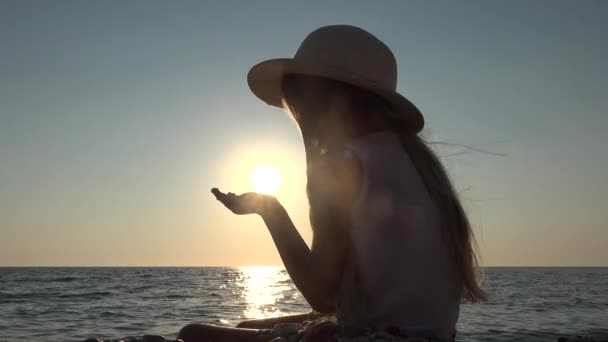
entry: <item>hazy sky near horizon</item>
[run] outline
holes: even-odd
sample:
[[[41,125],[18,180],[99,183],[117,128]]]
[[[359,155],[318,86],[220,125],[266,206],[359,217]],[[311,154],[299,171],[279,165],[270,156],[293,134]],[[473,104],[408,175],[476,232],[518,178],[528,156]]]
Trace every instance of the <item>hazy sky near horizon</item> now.
[[[0,266],[55,265],[123,266],[206,265],[278,265],[282,263],[260,218],[234,216],[216,202],[208,190],[214,186],[233,192],[249,191],[248,174],[256,164],[273,164],[283,173],[284,184],[277,196],[284,203],[307,241],[311,241],[304,187],[305,160],[298,130],[286,115],[258,101],[246,86],[246,73],[255,62],[277,57],[291,57],[306,34],[319,26],[341,23],[362,26],[390,45],[399,63],[399,91],[413,101],[426,114],[426,135],[430,140],[464,144],[507,155],[476,153],[457,155],[459,148],[444,148],[440,150],[475,228],[485,265],[538,266],[608,265],[608,136],[608,43],[608,1],[328,1],[287,2],[283,1],[0,1]]]

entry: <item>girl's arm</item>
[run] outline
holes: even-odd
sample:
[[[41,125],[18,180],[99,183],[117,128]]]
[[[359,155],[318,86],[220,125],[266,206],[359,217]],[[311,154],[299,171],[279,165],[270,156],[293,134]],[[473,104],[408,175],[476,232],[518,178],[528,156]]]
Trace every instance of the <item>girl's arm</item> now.
[[[350,234],[346,226],[350,225],[348,214],[361,182],[362,174],[360,163],[352,153],[345,153],[341,158],[335,159],[330,163],[324,163],[325,167],[318,171],[323,173],[314,178],[321,184],[311,184],[315,188],[316,200],[322,200],[322,204],[316,203],[317,208],[331,212],[332,220],[320,219],[315,227],[311,250],[307,246],[294,226],[285,209],[275,200],[271,201],[267,211],[261,214],[270,232],[281,257],[290,276],[309,303],[316,311],[333,313],[336,301],[336,295],[340,284],[348,254]]]
[[[211,189],[217,199],[236,214],[259,214],[263,219],[270,233],[287,270],[294,283],[314,310],[321,312],[333,312],[336,300],[336,295],[341,279],[348,252],[349,233],[342,223],[347,223],[345,215],[348,211],[360,183],[362,172],[357,158],[349,157],[339,161],[323,172],[321,187],[324,205],[339,221],[337,226],[324,224],[314,229],[312,248],[308,247],[295,227],[284,207],[274,197],[257,193],[246,193],[238,196],[231,193],[225,194],[216,189]]]
[[[336,234],[332,234],[330,229],[315,232],[313,239],[312,249],[309,249],[292,222],[286,211],[276,198],[271,196],[252,192],[239,195],[231,193],[225,194],[215,188],[211,191],[219,201],[236,214],[259,214],[264,220],[287,270],[294,283],[315,311],[332,313],[335,305],[335,293],[339,285],[342,274],[343,263],[346,255],[345,238],[337,238]]]
[[[330,231],[325,230],[321,232],[316,231],[313,238],[312,249],[309,249],[294,225],[286,211],[280,203],[273,199],[261,215],[271,235],[288,273],[296,286],[314,310],[321,312],[333,312],[335,304],[335,295],[341,279],[347,248],[345,237],[340,237]]]

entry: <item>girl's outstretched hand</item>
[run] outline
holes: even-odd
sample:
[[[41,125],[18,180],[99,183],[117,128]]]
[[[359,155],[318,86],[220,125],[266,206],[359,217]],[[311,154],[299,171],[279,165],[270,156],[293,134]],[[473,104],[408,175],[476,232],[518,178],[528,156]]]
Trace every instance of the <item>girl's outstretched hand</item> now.
[[[267,195],[255,192],[249,192],[239,195],[232,193],[223,193],[217,188],[213,188],[211,191],[217,200],[234,213],[239,215],[254,214],[258,214],[262,215],[265,211],[273,198],[272,196]]]

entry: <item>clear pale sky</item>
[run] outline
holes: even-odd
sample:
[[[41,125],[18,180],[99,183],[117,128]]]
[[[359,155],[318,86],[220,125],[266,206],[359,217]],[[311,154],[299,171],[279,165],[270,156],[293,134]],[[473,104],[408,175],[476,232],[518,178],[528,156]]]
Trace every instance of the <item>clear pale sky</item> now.
[[[290,57],[308,32],[327,23],[361,25],[391,46],[399,63],[399,91],[419,106],[427,119],[426,135],[430,140],[464,144],[503,154],[471,153],[456,155],[462,148],[439,148],[466,207],[479,240],[484,266],[608,266],[608,43],[608,1],[480,1],[476,2],[384,1],[5,1],[0,2],[0,266],[38,265],[280,265],[280,259],[260,218],[234,216],[216,202],[208,190],[214,186],[233,192],[249,191],[248,174],[256,164],[274,164],[283,174],[284,184],[277,196],[289,210],[303,235],[310,241],[304,185],[304,157],[298,130],[285,114],[258,101],[246,86],[246,73],[253,64],[273,57]]]

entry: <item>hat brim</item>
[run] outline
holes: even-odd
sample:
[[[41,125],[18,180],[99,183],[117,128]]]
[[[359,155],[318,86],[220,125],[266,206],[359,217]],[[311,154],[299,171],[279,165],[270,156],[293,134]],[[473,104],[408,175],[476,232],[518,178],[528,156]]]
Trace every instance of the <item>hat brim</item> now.
[[[338,68],[305,64],[289,58],[281,58],[268,60],[257,64],[250,69],[247,79],[249,87],[254,94],[260,99],[270,105],[281,108],[283,108],[281,84],[284,76],[288,74],[298,74],[311,76],[324,77],[356,86],[367,90],[380,96],[386,100],[392,108],[405,122],[409,130],[415,133],[420,132],[424,126],[424,119],[420,110],[409,100],[395,91],[385,89],[364,78],[350,72],[346,72]]]

